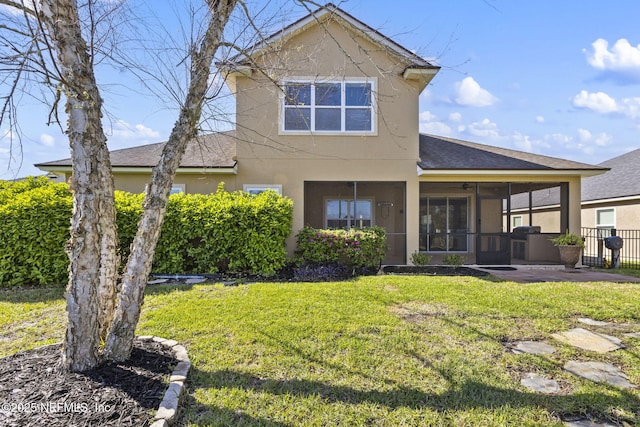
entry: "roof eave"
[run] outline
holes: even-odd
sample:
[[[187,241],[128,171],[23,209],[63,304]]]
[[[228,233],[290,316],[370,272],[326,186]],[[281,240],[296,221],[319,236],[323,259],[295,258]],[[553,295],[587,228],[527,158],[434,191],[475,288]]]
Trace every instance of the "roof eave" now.
[[[180,167],[176,170],[176,174],[210,174],[214,175],[221,174],[237,174],[237,163],[232,166],[218,167]],[[152,170],[152,167],[146,166],[115,166],[111,168],[113,172],[121,173],[142,174],[151,174]],[[60,172],[71,173],[72,169],[71,166],[62,166],[58,165],[54,166],[49,166],[40,164],[35,166],[39,169],[46,172]]]
[[[417,170],[418,176],[442,176],[465,175],[485,176],[490,175],[496,175],[513,176],[518,174],[530,176],[532,175],[539,176],[578,176],[585,177],[598,175],[607,171],[600,169],[424,169],[418,165]]]
[[[421,81],[425,87],[428,85],[440,70],[440,67],[431,67],[427,68],[421,67],[409,67],[404,70],[402,77],[406,80],[412,80]]]
[[[629,196],[622,196],[610,198],[606,198],[587,200],[582,200],[582,205],[592,205],[610,203],[625,202],[629,201],[640,200],[640,195],[631,195]]]

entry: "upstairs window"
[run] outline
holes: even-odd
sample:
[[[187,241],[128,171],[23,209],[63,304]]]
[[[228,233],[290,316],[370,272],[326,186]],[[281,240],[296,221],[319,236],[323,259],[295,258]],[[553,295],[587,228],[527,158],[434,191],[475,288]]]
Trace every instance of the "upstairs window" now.
[[[284,83],[283,110],[283,132],[310,132],[345,133],[370,133],[374,131],[373,82],[346,81],[313,83],[309,82],[292,81]]]

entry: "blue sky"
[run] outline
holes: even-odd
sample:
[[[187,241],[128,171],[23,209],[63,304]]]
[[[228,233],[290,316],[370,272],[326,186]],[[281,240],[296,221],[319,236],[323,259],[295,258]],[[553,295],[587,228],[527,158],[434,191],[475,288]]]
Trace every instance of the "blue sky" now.
[[[640,2],[633,0],[609,0],[606,4],[592,0],[547,0],[525,1],[501,0],[405,0],[392,2],[377,0],[349,0],[335,3],[352,15],[408,48],[440,65],[442,69],[422,95],[420,101],[420,131],[595,164],[640,147],[640,28],[638,24]],[[107,114],[104,125],[109,134],[109,146],[114,149],[166,140],[176,116],[175,110],[161,100],[133,96],[121,86],[105,95]],[[23,96],[22,105],[29,114],[20,116],[22,134],[22,167],[18,170],[19,153],[14,151],[11,163],[8,138],[0,139],[0,179],[42,173],[32,164],[69,157],[67,140],[58,128],[45,125],[47,111]],[[265,2],[252,0],[249,7],[256,7]],[[6,130],[0,129],[0,138]]]

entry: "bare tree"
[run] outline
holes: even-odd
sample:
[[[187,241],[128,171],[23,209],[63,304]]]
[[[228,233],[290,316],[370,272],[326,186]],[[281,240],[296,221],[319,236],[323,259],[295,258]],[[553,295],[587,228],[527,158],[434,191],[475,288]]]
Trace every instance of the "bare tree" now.
[[[5,7],[14,12],[6,23],[0,23],[0,84],[11,89],[0,105],[0,126],[8,122],[12,128],[17,126],[15,95],[32,87],[43,87],[43,99],[51,106],[50,121],[57,122],[58,103],[64,100],[72,163],[72,178],[70,184],[74,201],[70,240],[68,246],[70,265],[67,299],[68,322],[63,349],[64,367],[78,372],[92,367],[104,360],[125,360],[130,356],[136,327],[140,316],[145,287],[159,236],[173,179],[187,145],[197,134],[203,110],[218,92],[211,93],[211,70],[214,59],[220,50],[234,53],[235,60],[241,57],[258,72],[257,79],[280,91],[280,77],[287,74],[287,53],[278,51],[283,47],[261,38],[262,29],[254,21],[261,11],[252,14],[242,0],[207,0],[202,29],[190,40],[188,50],[177,64],[188,68],[188,85],[184,93],[144,68],[136,68],[136,59],[124,53],[116,56],[111,38],[116,32],[109,20],[122,3],[87,0],[80,5],[74,0],[0,0],[0,8]],[[119,288],[117,284],[119,260],[116,254],[117,236],[113,178],[103,121],[103,100],[95,69],[98,51],[117,64],[138,73],[147,90],[156,90],[145,78],[155,79],[180,105],[179,114],[159,162],[153,169],[151,180],[146,189],[143,212]],[[275,56],[282,55],[272,64],[262,63],[260,58],[254,58],[252,48],[244,50],[238,47],[247,40],[223,40],[235,8],[246,19],[235,32],[240,37],[249,32],[263,42],[261,46]],[[159,61],[160,72],[168,79],[179,79],[173,68]],[[309,5],[317,6],[312,0],[297,0],[309,12]],[[108,31],[98,31],[106,23]]]
[[[146,283],[163,220],[172,181],[188,142],[196,135],[209,84],[210,69],[216,53],[222,43],[222,35],[238,0],[207,0],[208,14],[205,32],[198,45],[192,46],[186,59],[190,61],[189,85],[176,122],[146,192],[142,216],[122,282],[121,292],[117,292],[116,283],[118,267],[113,178],[102,120],[103,103],[94,68],[96,41],[96,3],[90,0],[80,6],[73,0],[43,0],[34,2],[23,0],[0,0],[0,6],[11,9],[12,21],[0,26],[3,49],[2,65],[12,72],[5,74],[3,84],[10,86],[10,92],[3,100],[0,121],[16,127],[14,99],[24,76],[39,76],[39,82],[52,89],[52,116],[56,115],[58,101],[64,96],[72,164],[73,213],[68,251],[70,262],[67,302],[68,322],[63,348],[63,364],[68,370],[81,371],[97,365],[106,357],[113,360],[125,360],[130,356]],[[83,32],[80,7],[86,8],[90,23],[89,32]]]

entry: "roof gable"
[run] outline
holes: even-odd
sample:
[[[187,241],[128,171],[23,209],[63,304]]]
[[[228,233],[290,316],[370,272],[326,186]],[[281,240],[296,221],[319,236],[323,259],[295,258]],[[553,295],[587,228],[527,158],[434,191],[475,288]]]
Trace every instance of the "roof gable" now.
[[[301,33],[315,26],[324,25],[330,21],[338,22],[346,29],[355,33],[396,56],[405,66],[401,73],[405,79],[422,80],[426,86],[440,68],[414,53],[331,3],[329,3],[311,12],[304,17],[269,36],[247,49],[218,65],[228,77],[232,77],[227,83],[234,87],[233,76],[236,72],[244,76],[250,74],[252,61],[249,57],[255,59],[271,51],[274,46],[281,45]]]

